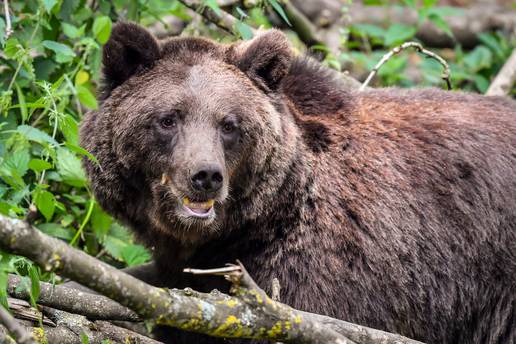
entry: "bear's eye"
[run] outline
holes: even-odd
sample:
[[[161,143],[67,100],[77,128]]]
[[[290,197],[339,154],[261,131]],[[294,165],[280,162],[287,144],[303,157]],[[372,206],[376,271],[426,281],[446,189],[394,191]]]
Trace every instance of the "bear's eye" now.
[[[230,121],[227,121],[222,124],[222,130],[224,134],[230,134],[235,131],[236,127],[234,123]]]
[[[176,122],[175,118],[171,116],[166,116],[168,117],[165,117],[160,120],[160,124],[162,128],[167,129],[173,128],[176,126]]]

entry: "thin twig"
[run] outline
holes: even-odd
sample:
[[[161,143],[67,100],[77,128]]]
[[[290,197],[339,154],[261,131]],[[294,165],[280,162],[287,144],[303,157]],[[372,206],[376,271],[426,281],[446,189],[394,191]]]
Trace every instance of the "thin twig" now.
[[[516,81],[516,49],[514,49],[511,55],[497,75],[487,90],[486,95],[491,96],[501,96],[509,94],[512,87]]]
[[[410,47],[414,48],[419,52],[437,60],[444,68],[441,78],[446,81],[447,86],[448,90],[451,90],[450,69],[447,63],[443,58],[436,54],[428,50],[424,49],[420,43],[414,42],[406,42],[401,45],[394,48],[384,55],[380,61],[376,65],[370,73],[367,78],[361,86],[359,90],[363,91],[374,77],[383,64],[387,62],[391,57],[398,54],[402,51]]]
[[[5,32],[5,39],[7,40],[13,32],[12,27],[10,16],[9,8],[9,4],[8,0],[4,0],[4,10],[6,23]]]
[[[240,267],[235,265],[225,267],[221,268],[209,269],[199,269],[185,268],[182,272],[189,273],[196,275],[224,275],[231,272],[240,271]]]
[[[4,307],[0,306],[0,323],[5,326],[7,330],[16,340],[17,344],[36,344],[36,341],[34,339],[19,323]]]

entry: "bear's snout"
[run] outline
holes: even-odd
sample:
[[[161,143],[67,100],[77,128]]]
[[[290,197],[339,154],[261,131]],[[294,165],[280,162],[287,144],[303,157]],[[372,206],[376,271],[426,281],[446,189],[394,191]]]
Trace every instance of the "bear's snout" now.
[[[223,174],[222,169],[219,165],[211,164],[209,165],[202,165],[195,169],[190,178],[192,188],[199,192],[213,193],[219,191],[223,184]]]

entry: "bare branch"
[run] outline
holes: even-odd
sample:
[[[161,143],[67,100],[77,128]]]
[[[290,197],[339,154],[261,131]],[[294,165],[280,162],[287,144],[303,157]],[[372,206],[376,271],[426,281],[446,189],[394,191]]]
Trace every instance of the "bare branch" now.
[[[15,339],[18,344],[37,344],[33,336],[26,331],[12,315],[2,306],[0,306],[0,322]]]
[[[51,284],[40,282],[40,294],[38,300],[38,304],[55,308],[71,313],[83,315],[93,320],[139,321],[137,314],[123,306],[104,296],[92,294],[63,286],[52,286]],[[20,277],[13,275],[9,275],[7,293],[13,297],[26,300],[30,299],[29,286],[20,288],[22,282]]]
[[[509,94],[511,87],[515,84],[516,80],[516,49],[514,49],[511,55],[497,75],[487,90],[486,95],[491,96],[501,96]]]
[[[13,32],[11,21],[9,8],[9,4],[8,0],[4,0],[4,11],[6,24],[5,31],[5,39],[7,40]]]
[[[378,62],[370,73],[367,78],[361,86],[359,90],[363,91],[374,77],[383,64],[387,62],[391,57],[398,54],[402,51],[410,47],[414,48],[419,52],[437,60],[444,68],[441,78],[446,81],[447,86],[449,91],[451,90],[450,69],[447,63],[443,58],[436,54],[428,50],[424,49],[420,43],[414,42],[406,42],[392,49],[382,57],[382,59]]]

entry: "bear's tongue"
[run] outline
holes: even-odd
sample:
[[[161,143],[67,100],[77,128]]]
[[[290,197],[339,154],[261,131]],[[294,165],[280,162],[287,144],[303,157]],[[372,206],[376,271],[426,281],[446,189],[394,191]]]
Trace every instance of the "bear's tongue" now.
[[[209,200],[205,202],[195,202],[191,201],[188,197],[184,197],[183,200],[183,205],[193,212],[193,213],[201,215],[206,214],[210,211],[214,204],[214,200],[212,199]]]

